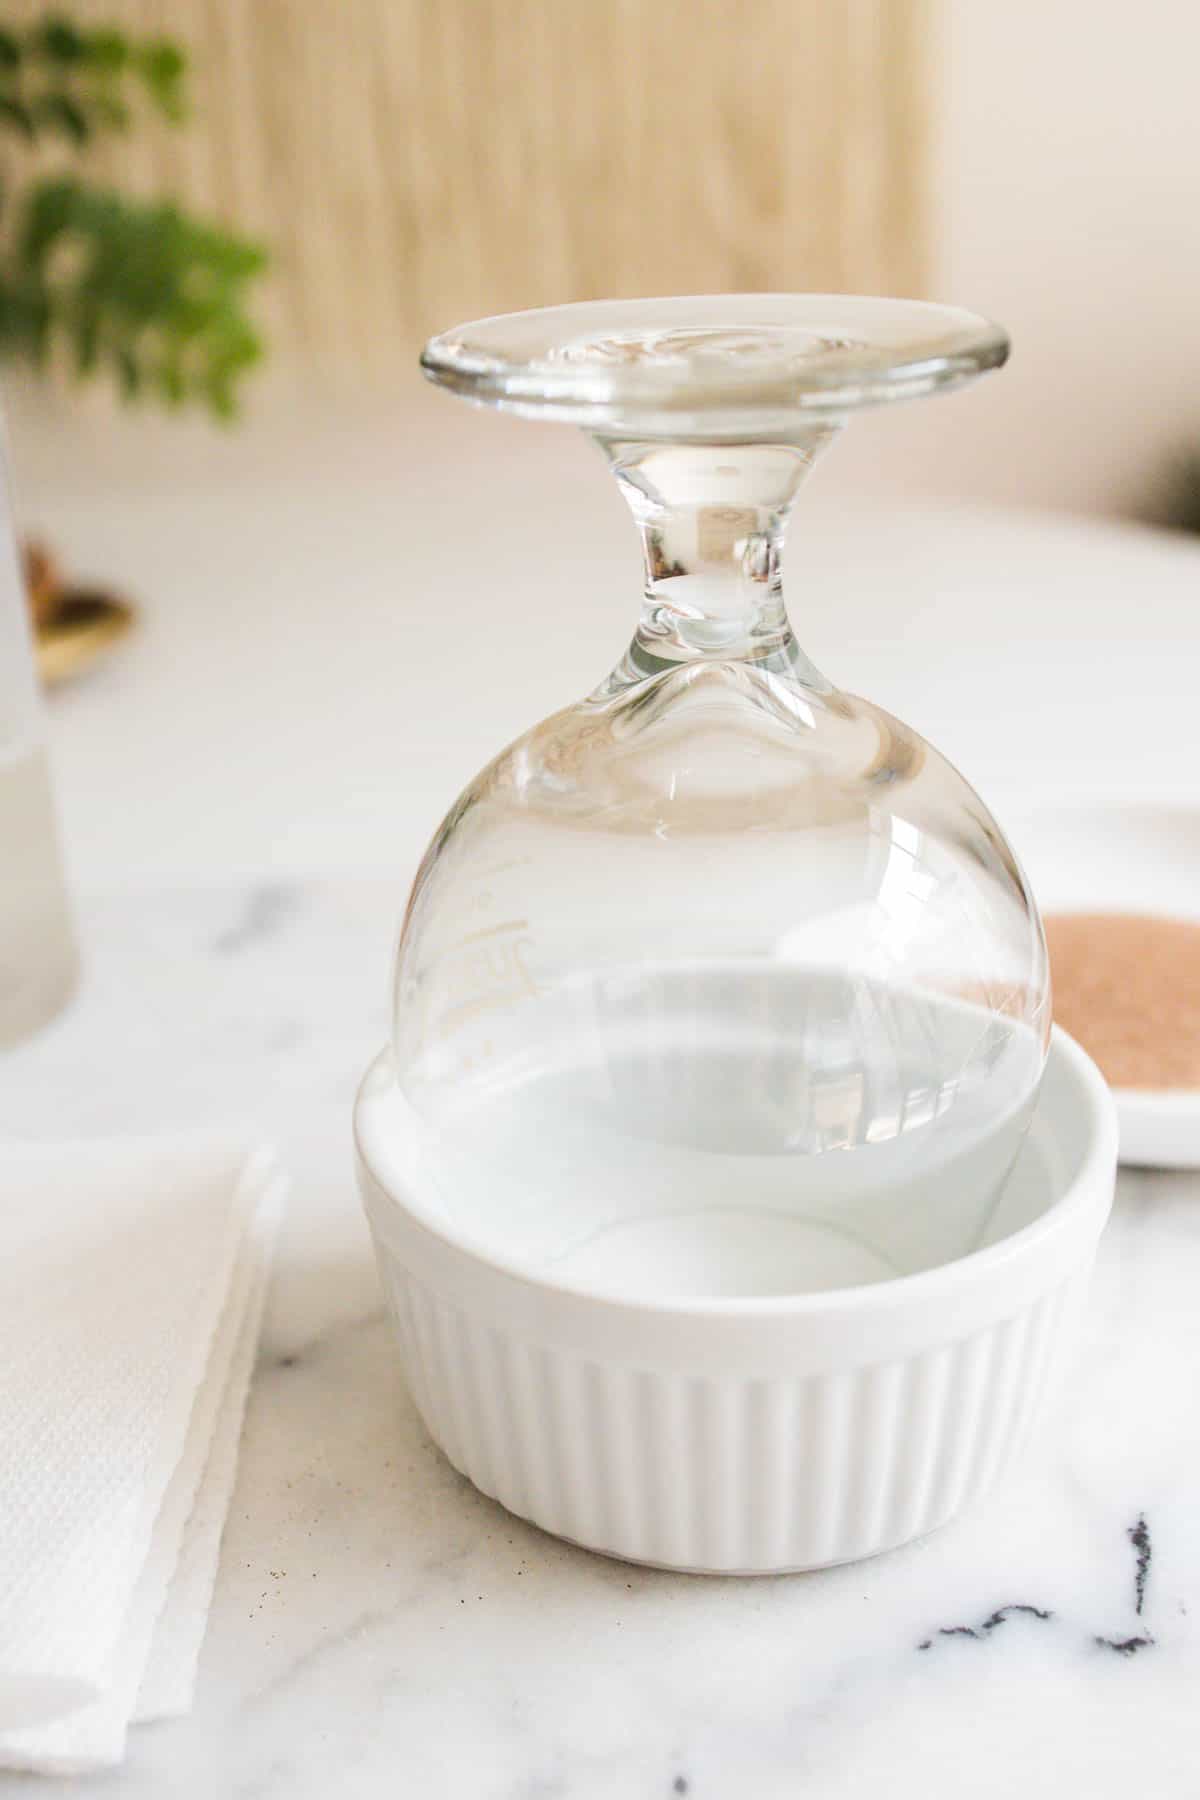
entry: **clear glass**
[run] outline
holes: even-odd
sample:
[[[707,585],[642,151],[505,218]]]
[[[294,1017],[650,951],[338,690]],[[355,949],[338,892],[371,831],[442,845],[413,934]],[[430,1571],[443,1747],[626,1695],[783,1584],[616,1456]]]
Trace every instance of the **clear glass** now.
[[[77,956],[62,874],[42,714],[33,661],[28,613],[5,467],[5,443],[0,429],[0,1052],[16,1044],[49,1021],[72,994],[77,978]]]
[[[422,360],[430,378],[471,398],[530,415],[567,418],[593,433],[629,504],[645,547],[645,587],[639,623],[623,660],[588,697],[532,728],[480,773],[452,807],[420,866],[401,931],[395,972],[394,1060],[438,1205],[478,1242],[578,1281],[665,1294],[762,1294],[808,1291],[914,1272],[967,1252],[982,1239],[1034,1107],[1049,1031],[1047,960],[1038,914],[1010,847],[978,796],[936,750],[878,707],[834,689],[798,648],[784,605],[780,558],[791,505],[804,475],[853,408],[951,385],[1004,360],[1004,334],[967,314],[911,303],[813,296],[739,296],[568,307],[481,322],[432,341]]]

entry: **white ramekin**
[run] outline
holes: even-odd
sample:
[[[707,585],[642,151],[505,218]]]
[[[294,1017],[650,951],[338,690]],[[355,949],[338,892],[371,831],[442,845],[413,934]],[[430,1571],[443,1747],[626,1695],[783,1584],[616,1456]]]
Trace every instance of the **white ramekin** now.
[[[871,1555],[930,1531],[988,1488],[1025,1440],[1072,1334],[1114,1188],[1117,1136],[1112,1101],[1098,1071],[1076,1044],[1056,1030],[1025,1158],[1039,1163],[1043,1194],[1036,1217],[985,1249],[924,1273],[854,1288],[790,1297],[648,1301],[583,1290],[511,1263],[438,1217],[415,1190],[400,1098],[386,1054],[371,1067],[357,1099],[355,1125],[359,1179],[412,1396],[428,1429],[454,1466],[486,1494],[548,1531],[611,1556],[687,1570],[728,1573],[800,1570]]]

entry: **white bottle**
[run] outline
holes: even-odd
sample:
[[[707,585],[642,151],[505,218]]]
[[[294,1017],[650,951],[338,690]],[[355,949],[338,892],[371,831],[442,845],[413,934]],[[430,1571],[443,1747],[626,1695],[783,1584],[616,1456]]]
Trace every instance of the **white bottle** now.
[[[45,738],[45,726],[34,667],[27,606],[15,532],[4,445],[0,437],[0,1051],[9,1048],[50,1020],[71,996],[77,978],[78,960],[62,876]]]

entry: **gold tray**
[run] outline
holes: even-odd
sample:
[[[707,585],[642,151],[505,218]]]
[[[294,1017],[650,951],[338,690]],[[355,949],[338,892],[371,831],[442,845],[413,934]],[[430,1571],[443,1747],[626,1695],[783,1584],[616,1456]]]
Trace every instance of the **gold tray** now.
[[[53,616],[38,627],[36,634],[37,664],[42,681],[48,686],[56,685],[82,673],[109,655],[119,642],[130,633],[137,615],[128,603],[95,590],[69,587],[63,591]]]

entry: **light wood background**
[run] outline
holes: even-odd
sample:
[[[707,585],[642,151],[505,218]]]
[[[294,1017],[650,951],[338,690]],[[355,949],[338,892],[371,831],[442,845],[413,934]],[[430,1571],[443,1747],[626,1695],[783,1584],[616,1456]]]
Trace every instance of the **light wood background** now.
[[[278,370],[298,378],[368,379],[404,361],[427,332],[479,313],[608,294],[802,288],[920,294],[926,261],[927,0],[315,0],[68,0],[72,17],[179,36],[192,51],[194,116],[184,131],[149,125],[92,153],[88,169],[148,193],[172,192],[269,242],[274,268],[259,305]],[[10,0],[0,13],[27,19],[46,9],[28,0]]]

